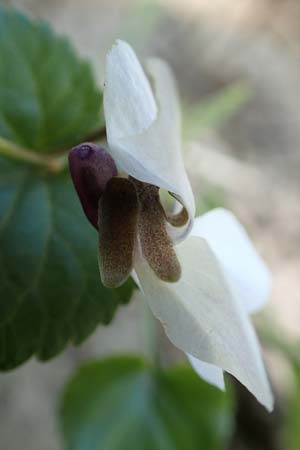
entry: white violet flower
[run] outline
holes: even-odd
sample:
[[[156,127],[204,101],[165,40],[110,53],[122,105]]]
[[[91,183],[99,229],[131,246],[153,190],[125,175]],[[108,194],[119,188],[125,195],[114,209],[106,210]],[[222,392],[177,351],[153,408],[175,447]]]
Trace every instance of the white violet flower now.
[[[237,378],[270,411],[273,407],[273,398],[263,362],[259,344],[248,314],[258,311],[266,302],[270,293],[271,283],[270,273],[252,245],[243,227],[229,211],[218,208],[194,219],[195,211],[194,197],[184,166],[181,149],[181,118],[175,82],[168,66],[160,59],[148,59],[143,68],[131,47],[126,42],[118,41],[107,55],[105,72],[104,105],[107,138],[110,154],[95,144],[86,143],[74,148],[69,157],[71,174],[84,210],[89,220],[99,231],[99,265],[102,282],[108,287],[118,287],[131,275],[136,279],[151,310],[160,321],[173,344],[186,353],[196,372],[206,381],[224,390],[223,370]],[[159,189],[167,190],[181,205],[181,210],[175,214],[167,213],[160,202]],[[119,176],[117,166],[128,176]]]

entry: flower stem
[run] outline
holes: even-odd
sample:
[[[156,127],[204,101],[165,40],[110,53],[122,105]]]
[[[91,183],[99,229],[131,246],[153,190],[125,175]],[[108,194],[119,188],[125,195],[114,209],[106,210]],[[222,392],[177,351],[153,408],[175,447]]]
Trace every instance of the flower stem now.
[[[65,154],[57,156],[41,155],[24,148],[12,142],[0,137],[0,154],[15,160],[26,162],[38,166],[45,168],[51,172],[56,173],[62,171],[66,167],[67,163],[67,155]]]
[[[69,148],[64,148],[52,155],[47,154],[45,155],[39,154],[28,149],[18,145],[0,136],[0,154],[12,159],[29,163],[46,169],[50,172],[54,173],[58,173],[64,170],[68,163],[68,154]],[[91,142],[99,140],[103,140],[106,136],[106,131],[105,127],[104,127],[95,131],[84,139],[84,141]]]

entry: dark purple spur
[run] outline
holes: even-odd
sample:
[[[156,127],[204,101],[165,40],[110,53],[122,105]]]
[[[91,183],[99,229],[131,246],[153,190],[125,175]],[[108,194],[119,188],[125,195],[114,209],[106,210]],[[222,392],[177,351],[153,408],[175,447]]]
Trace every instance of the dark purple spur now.
[[[110,179],[118,174],[116,166],[114,161],[107,151],[93,143],[83,143],[73,148],[69,154],[69,167],[73,182],[81,202],[84,211],[87,217],[93,226],[98,230],[98,213],[99,201],[105,189],[107,183]]]

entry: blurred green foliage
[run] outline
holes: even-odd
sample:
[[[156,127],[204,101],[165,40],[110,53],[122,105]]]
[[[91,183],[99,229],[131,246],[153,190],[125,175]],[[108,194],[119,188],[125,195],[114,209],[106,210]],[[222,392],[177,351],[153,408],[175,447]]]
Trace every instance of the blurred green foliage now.
[[[205,186],[202,193],[196,197],[196,216],[199,216],[215,208],[224,207],[226,202],[223,190],[219,187],[215,186]]]
[[[292,367],[293,371],[294,378],[292,386],[288,395],[287,404],[287,409],[286,414],[287,418],[285,427],[284,432],[284,441],[286,445],[286,450],[299,450],[300,442],[300,364],[298,363]]]
[[[184,136],[189,139],[198,137],[205,129],[215,129],[231,118],[235,114],[248,102],[252,95],[252,89],[246,83],[236,82],[221,89],[220,92],[212,94],[207,98],[192,106],[185,106],[183,110],[183,128]]]
[[[300,342],[291,342],[290,340],[277,324],[273,324],[272,329],[267,321],[262,321],[260,328],[260,335],[266,347],[272,351],[280,354],[288,363],[290,367],[292,376],[283,406],[283,414],[284,418],[283,425],[283,436],[282,438],[284,450],[299,450],[300,442],[300,354],[299,350],[300,346]]]
[[[123,356],[89,363],[81,368],[70,381],[65,390],[60,411],[60,417],[67,450],[203,450],[216,450],[225,447],[232,433],[232,404],[230,396],[225,394],[201,380],[191,367],[177,367],[166,370],[153,367],[140,358]]]
[[[118,30],[118,36],[138,48],[143,47],[147,41],[152,36],[155,29],[160,23],[162,11],[160,6],[156,0],[135,0],[130,2],[125,19],[121,25],[121,29]]]

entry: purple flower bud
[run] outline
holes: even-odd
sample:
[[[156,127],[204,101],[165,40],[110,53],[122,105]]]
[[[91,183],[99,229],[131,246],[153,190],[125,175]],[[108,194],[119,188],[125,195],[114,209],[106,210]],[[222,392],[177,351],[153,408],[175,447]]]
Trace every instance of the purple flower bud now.
[[[98,230],[98,206],[99,200],[105,189],[107,182],[113,177],[117,175],[117,169],[114,161],[110,155],[102,148],[95,144],[91,143],[83,143],[73,148],[69,154],[69,167],[72,179],[84,211],[87,217],[93,226]]]

